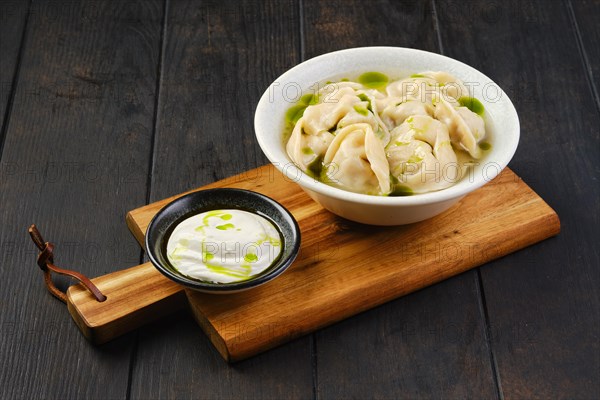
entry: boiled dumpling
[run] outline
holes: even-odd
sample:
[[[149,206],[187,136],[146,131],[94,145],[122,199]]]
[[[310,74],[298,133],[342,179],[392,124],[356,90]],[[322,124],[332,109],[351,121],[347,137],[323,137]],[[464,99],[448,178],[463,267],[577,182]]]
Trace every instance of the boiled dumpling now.
[[[355,94],[361,102],[353,105],[354,110],[349,111],[338,123],[337,130],[352,124],[363,122],[369,123],[384,143],[384,147],[389,141],[389,130],[382,120],[379,111],[381,109],[380,102],[388,98],[384,94],[374,89],[366,89],[359,83],[349,81],[345,81],[325,86],[322,91],[328,92],[330,96],[334,94],[338,90],[349,87],[355,89]],[[324,102],[328,100],[326,95]],[[332,90],[330,86],[336,88]]]
[[[470,96],[468,88],[464,84],[461,80],[446,72],[440,71],[427,71],[425,72],[421,72],[419,75],[435,80],[439,86],[442,93],[446,95],[446,100],[449,101],[452,99],[458,100],[462,97],[466,97]]]
[[[411,96],[425,103],[431,103],[441,99],[455,103],[462,97],[469,96],[469,91],[462,81],[445,72],[426,71],[418,74],[414,74],[409,78],[394,82],[387,87],[387,92],[388,96],[401,97]]]
[[[380,109],[377,100],[382,94],[376,90],[358,90],[358,96],[362,99],[366,98],[367,106],[369,110],[371,115],[373,115],[376,125],[372,124],[373,128],[385,147],[389,142],[390,134],[388,128],[381,118],[380,115]]]
[[[377,117],[375,115],[369,108],[370,106],[368,101],[360,101],[354,104],[353,109],[348,112],[342,119],[340,119],[337,125],[337,129],[340,129],[346,126],[358,123],[368,123],[376,132],[379,128],[380,124]]]
[[[329,84],[322,88],[316,95],[319,100],[319,104],[308,106],[303,115],[306,127],[306,132],[310,134],[315,134],[324,130],[332,132],[345,126],[356,123],[369,123],[375,131],[383,128],[385,134],[389,137],[389,133],[377,113],[377,108],[371,108],[371,98],[362,94],[361,85],[354,82],[340,82],[333,84]]]
[[[286,146],[288,154],[298,167],[323,182],[349,191],[377,195],[401,195],[439,190],[453,185],[464,175],[471,160],[481,158],[480,143],[486,135],[484,119],[477,113],[484,114],[480,102],[470,101],[470,108],[461,106],[471,99],[468,89],[462,81],[446,72],[425,71],[404,79],[375,87],[367,80],[359,78],[363,83],[344,81],[325,85],[312,96],[305,97],[286,114],[286,120],[298,118]]]
[[[452,143],[455,147],[464,149],[473,157],[477,159],[481,158],[481,150],[478,144],[485,136],[485,123],[481,117],[466,107],[454,107],[446,101],[442,99],[435,105],[435,118],[447,125]]]
[[[376,90],[364,90],[361,84],[348,81],[328,84],[316,93],[320,104],[310,106],[305,110],[304,115],[307,133],[314,134],[323,130],[327,130],[335,134],[335,130],[355,123],[369,123],[373,129],[382,138],[385,146],[389,140],[389,131],[381,119],[375,101]]]
[[[451,145],[448,131],[445,125],[429,116],[416,115],[407,118],[405,122],[391,132],[391,141],[386,150],[386,156],[389,162],[391,175],[397,180],[396,188],[402,192],[421,193],[443,189],[452,185],[463,175],[458,165],[456,155]]]
[[[315,135],[323,131],[328,131],[335,128],[339,121],[350,112],[354,110],[354,105],[362,101],[357,97],[355,91],[350,87],[344,87],[339,89],[335,92],[324,96],[319,94],[320,102],[317,104],[308,106],[304,112],[302,119],[304,120],[304,129],[307,134]]]
[[[382,120],[389,129],[392,129],[401,124],[409,117],[413,115],[427,115],[432,116],[434,109],[432,105],[427,103],[422,102],[415,98],[410,96],[397,102],[397,103],[388,105],[381,113]]]
[[[315,134],[310,134],[306,133],[304,116],[297,121],[286,147],[287,152],[291,159],[301,170],[306,171],[315,163],[320,163],[324,155],[334,138],[333,134],[326,130],[319,131]]]
[[[376,135],[370,124],[360,123],[347,126],[339,130],[333,141],[330,145],[324,157],[325,179],[329,183],[349,191],[371,194],[388,194],[390,189],[389,167],[386,157],[384,147],[381,141]]]
[[[296,123],[286,147],[287,153],[300,169],[306,171],[316,163],[320,164],[327,149],[333,140],[335,130],[340,126],[363,122],[368,123],[377,130],[380,123],[367,108],[367,103],[359,98],[352,86],[335,87],[328,85],[318,93],[319,103],[307,107],[304,111],[303,115]]]

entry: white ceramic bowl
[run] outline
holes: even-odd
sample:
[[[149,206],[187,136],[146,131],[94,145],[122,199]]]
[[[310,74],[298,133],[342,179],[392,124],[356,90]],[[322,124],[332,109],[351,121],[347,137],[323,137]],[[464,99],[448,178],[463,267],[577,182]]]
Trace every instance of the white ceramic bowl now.
[[[260,146],[267,157],[282,173],[299,184],[309,196],[330,211],[342,217],[365,224],[382,225],[401,225],[428,219],[446,210],[466,195],[495,178],[512,158],[518,145],[520,129],[517,113],[508,96],[489,78],[475,69],[459,61],[437,54],[414,49],[391,47],[366,47],[342,50],[315,57],[292,68],[275,80],[264,93],[258,104],[255,115],[255,131]],[[376,71],[386,74],[393,80],[406,77],[411,74],[428,70],[448,72],[468,84],[472,95],[481,101],[485,107],[486,132],[490,137],[492,148],[471,172],[454,185],[439,191],[402,197],[375,196],[350,192],[322,183],[298,169],[287,155],[282,135],[285,125],[285,112],[305,94],[313,93],[318,84],[320,88],[328,81],[336,81],[346,77],[355,78],[363,72]]]

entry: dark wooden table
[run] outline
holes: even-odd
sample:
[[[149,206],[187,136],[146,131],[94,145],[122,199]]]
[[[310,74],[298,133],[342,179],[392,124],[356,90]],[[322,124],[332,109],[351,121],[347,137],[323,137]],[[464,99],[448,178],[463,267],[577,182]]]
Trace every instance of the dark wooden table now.
[[[591,399],[600,397],[599,153],[600,1],[383,1],[355,0],[207,1],[146,0],[132,1],[1,1],[0,6],[0,246],[0,398],[124,398],[385,399],[408,398],[560,398]],[[445,54],[478,68],[504,88],[516,105],[522,124],[521,143],[510,167],[557,211],[563,223],[561,235],[467,273],[329,327],[254,358],[230,366],[223,361],[189,315],[183,312],[98,348],[89,344],[74,326],[64,305],[47,294],[26,229],[33,222],[57,245],[58,263],[94,277],[140,263],[144,256],[123,222],[129,209],[268,163],[253,136],[253,111],[259,97],[273,79],[302,60],[337,49],[370,45],[406,46]]]

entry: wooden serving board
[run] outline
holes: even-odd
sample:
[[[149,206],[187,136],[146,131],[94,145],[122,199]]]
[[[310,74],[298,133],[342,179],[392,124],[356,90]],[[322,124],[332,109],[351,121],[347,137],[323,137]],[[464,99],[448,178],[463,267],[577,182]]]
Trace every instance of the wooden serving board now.
[[[298,221],[302,232],[302,242],[299,256],[289,270],[273,281],[254,289],[230,295],[211,295],[188,290],[186,294],[194,316],[222,356],[229,361],[244,359],[325,326],[478,266],[559,233],[560,223],[557,214],[515,174],[507,168],[493,181],[469,195],[443,214],[422,222],[404,226],[382,227],[364,225],[345,220],[327,211],[311,199],[290,179],[269,165],[199,188],[232,187],[253,190],[273,198],[289,209]],[[182,295],[183,289],[162,276],[149,263],[93,280],[109,299],[99,304],[79,285],[69,289],[69,310],[87,338],[99,343],[139,326],[149,320],[186,305]],[[127,225],[143,247],[145,231],[151,219],[159,209],[181,194],[134,210],[127,214]]]

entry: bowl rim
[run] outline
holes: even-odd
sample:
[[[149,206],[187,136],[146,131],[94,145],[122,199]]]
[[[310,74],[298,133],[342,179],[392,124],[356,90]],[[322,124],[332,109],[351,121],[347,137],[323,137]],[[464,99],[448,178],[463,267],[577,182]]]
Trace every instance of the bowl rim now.
[[[278,202],[268,196],[251,190],[235,188],[213,188],[194,191],[179,197],[171,201],[164,206],[154,215],[147,228],[144,241],[146,252],[150,261],[158,271],[171,280],[188,288],[208,293],[231,293],[256,287],[265,283],[275,278],[284,272],[294,261],[299,253],[301,241],[301,232],[298,222],[290,211]],[[244,196],[249,196],[255,201],[266,203],[275,208],[285,220],[291,221],[289,227],[293,233],[295,240],[289,241],[283,237],[283,242],[290,247],[289,255],[280,257],[274,266],[270,266],[268,271],[246,280],[228,283],[214,283],[191,279],[182,274],[175,273],[161,263],[154,251],[153,243],[150,243],[153,230],[158,229],[157,225],[160,218],[169,213],[174,212],[178,204],[186,201],[197,196],[207,197],[211,199],[218,199],[223,192],[234,193]],[[281,226],[268,214],[261,212],[261,216],[265,216],[281,231]],[[166,230],[182,220],[176,219]],[[242,209],[235,204],[231,204],[231,209]],[[166,239],[162,234],[162,240]],[[198,213],[205,211],[201,209]]]
[[[478,70],[465,63],[443,55],[423,50],[404,47],[382,46],[369,46],[343,49],[319,55],[294,66],[275,79],[264,92],[257,105],[254,121],[255,134],[260,147],[271,163],[289,179],[294,181],[308,190],[327,196],[353,203],[374,205],[388,207],[420,205],[435,203],[462,197],[484,185],[497,177],[508,164],[516,152],[520,137],[520,125],[518,115],[512,102],[506,93],[494,81]],[[373,52],[380,51],[419,54],[429,57],[435,57],[465,69],[494,84],[503,94],[502,99],[509,113],[508,118],[515,129],[510,136],[507,150],[501,153],[494,163],[497,167],[489,175],[476,177],[473,181],[461,186],[455,185],[438,191],[416,194],[409,196],[378,196],[351,192],[325,184],[308,175],[298,167],[288,156],[284,161],[276,155],[274,149],[274,144],[264,132],[261,119],[268,110],[269,97],[277,82],[288,80],[300,71],[308,69],[317,70],[316,66],[324,60],[337,57],[342,54]]]

